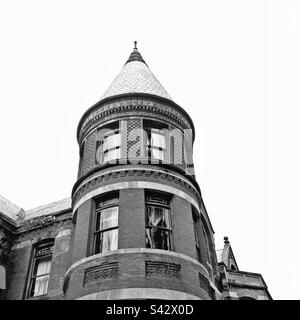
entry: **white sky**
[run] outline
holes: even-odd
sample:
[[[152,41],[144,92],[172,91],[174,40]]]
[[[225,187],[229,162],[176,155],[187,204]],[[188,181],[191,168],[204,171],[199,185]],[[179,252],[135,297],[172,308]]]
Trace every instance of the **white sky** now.
[[[126,61],[133,47],[133,41],[137,39],[139,50],[152,71],[175,101],[191,115],[196,128],[196,138],[194,148],[197,179],[214,228],[217,249],[223,247],[223,236],[227,235],[232,245],[240,270],[262,273],[273,299],[299,299],[300,284],[299,225],[299,203],[300,165],[299,139],[300,29],[300,1],[253,1],[166,1],[31,1],[0,0],[0,194],[26,209],[68,197],[76,179],[78,163],[78,148],[76,140],[76,127],[83,112],[98,100]]]

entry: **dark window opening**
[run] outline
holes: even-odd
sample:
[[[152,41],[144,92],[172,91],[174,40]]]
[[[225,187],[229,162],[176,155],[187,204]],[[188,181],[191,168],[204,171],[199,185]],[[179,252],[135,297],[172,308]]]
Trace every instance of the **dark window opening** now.
[[[171,228],[170,205],[170,198],[158,193],[149,193],[147,192],[145,196],[146,198],[146,248],[150,248],[166,250],[171,250]]]
[[[192,208],[193,226],[194,230],[195,242],[196,254],[198,262],[199,261],[201,261],[200,243],[200,241],[198,233],[199,217],[198,217],[196,212],[194,208]]]
[[[79,154],[80,155],[79,164],[79,176],[82,172],[82,169],[84,153],[85,141],[81,144]]]

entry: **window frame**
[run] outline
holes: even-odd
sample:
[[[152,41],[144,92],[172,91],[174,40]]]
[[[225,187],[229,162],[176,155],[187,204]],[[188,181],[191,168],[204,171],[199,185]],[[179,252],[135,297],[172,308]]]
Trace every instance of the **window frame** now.
[[[143,129],[146,135],[144,139],[144,145],[143,145],[145,157],[146,156],[149,160],[151,164],[152,161],[157,162],[157,161],[160,163],[164,162],[168,162],[168,155],[167,153],[169,149],[168,146],[168,140],[167,142],[168,136],[162,132],[164,131],[162,130],[169,130],[169,125],[165,123],[151,120],[143,119]],[[156,134],[161,136],[164,137],[165,141],[165,148],[152,145],[152,140],[153,134]],[[164,156],[164,158],[158,158],[154,157],[153,149],[154,150],[161,151]]]
[[[192,210],[193,226],[194,230],[195,244],[197,260],[200,262],[201,262],[201,256],[200,243],[200,239],[197,226],[197,222],[199,225],[200,217],[197,216],[197,213],[196,213],[194,208],[192,208]]]
[[[105,195],[99,198],[95,199],[94,216],[93,240],[93,248],[92,255],[104,253],[102,250],[102,245],[97,249],[96,245],[98,240],[100,244],[101,235],[105,233],[113,230],[117,230],[118,234],[117,235],[117,247],[116,251],[118,248],[119,232],[119,193],[115,193],[111,194]],[[103,210],[111,208],[115,208],[116,207],[118,208],[117,213],[117,226],[109,227],[104,229],[100,229],[101,213]],[[99,209],[98,204],[102,202],[104,202],[104,204],[103,205],[99,205]],[[112,200],[116,200],[114,202],[110,203],[108,202]],[[107,251],[104,252],[106,252],[113,251],[111,250]],[[107,205],[105,202],[108,201]],[[98,227],[99,225],[99,230],[97,229]],[[96,238],[99,237],[99,239]]]
[[[38,298],[44,296],[48,294],[48,289],[51,271],[52,265],[53,252],[54,250],[55,240],[53,239],[47,239],[36,244],[34,248],[33,255],[31,261],[31,267],[29,277],[27,294],[27,298],[31,299]],[[36,282],[36,279],[40,277],[45,277],[43,276],[48,276],[47,284],[47,288],[46,292],[38,295],[34,295],[34,291]],[[50,260],[50,266],[49,271],[50,272],[39,275],[36,274],[38,269],[38,262],[44,259],[46,258]],[[45,249],[46,248],[50,248],[50,250],[43,253],[39,253],[39,250]]]
[[[148,190],[145,194],[145,246],[147,249],[147,229],[158,229],[167,231],[168,237],[168,239],[169,249],[157,248],[152,247],[148,249],[157,249],[161,250],[172,251],[173,249],[172,225],[171,202],[171,198],[169,195],[161,193],[153,192],[148,192]],[[147,207],[154,207],[166,209],[168,210],[168,216],[169,228],[158,226],[153,226],[147,225]],[[148,198],[152,198],[151,197],[160,199],[163,201],[148,200]]]
[[[86,140],[84,140],[80,146],[79,151],[79,166],[78,170],[79,176],[82,174],[83,170],[84,153],[84,152]]]
[[[211,248],[212,250],[210,239],[208,238],[209,234],[206,229],[207,229],[207,227],[206,223],[204,219],[201,219],[201,223],[202,231],[204,237],[205,245],[207,249],[207,259],[206,263],[211,269],[211,273],[212,271],[212,265]]]
[[[97,133],[102,130],[109,130],[109,132],[105,133],[100,139],[96,141],[96,152],[98,153],[98,149],[101,148],[101,152],[100,150],[98,155],[99,161],[98,160],[96,156],[96,164],[99,165],[103,165],[110,162],[114,161],[114,163],[118,163],[121,158],[121,149],[122,139],[121,134],[120,121],[115,121],[111,123],[97,129]],[[106,149],[103,149],[103,145],[105,144],[105,139],[115,135],[119,135],[119,144]],[[104,159],[106,154],[116,150],[119,152],[118,157],[116,157],[106,161]]]

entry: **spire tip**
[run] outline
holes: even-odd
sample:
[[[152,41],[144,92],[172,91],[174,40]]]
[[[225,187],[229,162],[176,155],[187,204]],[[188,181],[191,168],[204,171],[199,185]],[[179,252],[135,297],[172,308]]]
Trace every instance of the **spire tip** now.
[[[134,50],[137,50],[137,41],[134,41]]]

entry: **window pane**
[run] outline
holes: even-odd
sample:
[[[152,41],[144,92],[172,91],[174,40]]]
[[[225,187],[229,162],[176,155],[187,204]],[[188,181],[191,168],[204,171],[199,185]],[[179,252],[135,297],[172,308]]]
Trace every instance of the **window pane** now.
[[[152,149],[152,157],[153,159],[164,160],[166,159],[166,150],[160,150],[153,148]]]
[[[171,250],[170,246],[169,231],[163,229],[155,228],[146,228],[146,248],[151,248],[167,250]]]
[[[50,273],[51,265],[51,258],[47,257],[47,258],[37,260],[35,276],[38,276]]]
[[[117,250],[118,246],[118,229],[113,229],[115,230],[112,230],[101,233],[101,247],[100,252],[104,253],[112,250]]]
[[[34,290],[33,296],[37,296],[42,295],[47,293],[49,279],[49,275],[44,275],[46,276],[42,276],[38,277],[35,279]]]
[[[120,146],[120,133],[115,133],[115,134],[108,136],[103,139],[102,150],[102,151],[119,146]]]
[[[34,277],[36,277],[33,281],[33,289],[32,287],[33,292],[32,292],[31,296],[37,296],[42,295],[47,293],[48,284],[49,280],[49,275],[51,267],[51,257],[47,257],[45,258],[36,260],[35,268],[34,273]]]
[[[166,147],[166,139],[165,135],[164,135],[158,131],[156,133],[152,128],[151,135],[151,145],[155,147],[159,147],[165,149]]]
[[[169,209],[164,208],[160,207],[148,206],[146,208],[146,225],[149,226],[159,227],[170,228]]]
[[[120,150],[122,149],[118,148],[120,149],[113,149],[104,153],[102,153],[100,157],[100,161],[101,163],[106,162],[110,162],[108,161],[119,159],[120,157]]]
[[[118,226],[118,207],[111,207],[109,208],[104,209],[99,213],[100,215],[100,219],[98,227],[97,225],[97,230],[102,230]]]
[[[109,205],[116,204],[118,203],[118,199],[117,197],[115,198],[111,198],[103,199],[102,201],[102,199],[98,202],[97,203],[97,209],[102,207],[105,206]]]

